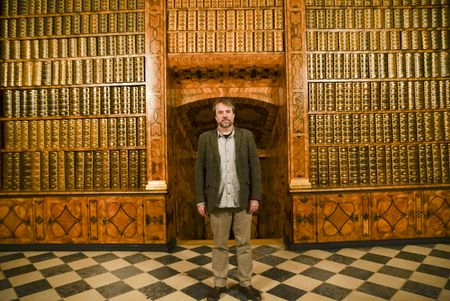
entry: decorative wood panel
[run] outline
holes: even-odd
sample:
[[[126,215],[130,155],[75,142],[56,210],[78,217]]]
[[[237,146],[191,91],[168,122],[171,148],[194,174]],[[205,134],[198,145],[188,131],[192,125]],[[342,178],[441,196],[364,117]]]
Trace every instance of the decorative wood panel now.
[[[336,195],[317,195],[317,225],[318,241],[323,242],[367,239],[368,235],[364,236],[363,222],[364,218],[363,208],[368,202],[368,196],[363,194],[340,194]]]
[[[173,216],[166,217],[166,213],[165,198],[144,198],[145,222],[145,243],[163,244],[167,242],[167,219],[173,220]]]
[[[408,238],[416,236],[416,227],[414,223],[415,219],[415,192],[375,192],[370,194],[372,221],[372,239],[383,239],[404,238]]]
[[[437,190],[433,191],[424,191],[424,207],[423,211],[424,215],[424,236],[450,236],[450,191],[446,190]]]
[[[99,243],[143,243],[143,222],[142,197],[101,197],[96,199],[98,202],[98,221]]]
[[[0,199],[0,243],[34,243],[34,238],[33,227],[34,223],[33,208],[33,202],[28,199],[17,199],[14,198],[10,199]]]
[[[45,238],[43,243],[87,243],[89,238],[88,235],[88,213],[86,204],[87,198],[48,197],[45,198],[44,211]]]
[[[294,243],[310,243],[317,242],[316,231],[317,233],[317,226],[316,203],[315,196],[311,195],[303,196],[297,196],[297,195],[293,197],[293,239]]]

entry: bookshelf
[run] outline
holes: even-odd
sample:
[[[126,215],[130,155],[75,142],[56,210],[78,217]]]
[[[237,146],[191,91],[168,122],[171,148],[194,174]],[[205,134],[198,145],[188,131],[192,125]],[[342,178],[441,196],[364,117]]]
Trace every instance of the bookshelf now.
[[[0,121],[4,135],[0,149],[0,158],[2,165],[1,191],[37,191],[104,190],[141,190],[146,184],[146,113],[144,1],[139,0],[129,1],[95,1],[67,0],[63,1],[2,1],[0,24],[2,49],[1,54],[1,112]]]
[[[448,1],[375,0],[371,1],[318,1],[306,1],[306,15],[309,138],[311,156],[310,165],[312,187],[323,187],[417,184],[450,184],[449,158],[450,138],[450,75]]]

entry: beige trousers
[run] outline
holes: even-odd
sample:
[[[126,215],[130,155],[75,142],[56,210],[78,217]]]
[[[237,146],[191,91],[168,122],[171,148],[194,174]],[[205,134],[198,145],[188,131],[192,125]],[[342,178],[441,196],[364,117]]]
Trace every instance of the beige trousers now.
[[[214,285],[217,287],[226,287],[229,266],[229,260],[228,243],[231,226],[232,226],[235,238],[237,263],[237,274],[241,286],[247,287],[251,285],[252,267],[252,253],[250,244],[252,215],[239,208],[240,209],[216,209],[210,216],[210,222],[214,240],[214,244],[212,248],[212,268],[214,276]]]

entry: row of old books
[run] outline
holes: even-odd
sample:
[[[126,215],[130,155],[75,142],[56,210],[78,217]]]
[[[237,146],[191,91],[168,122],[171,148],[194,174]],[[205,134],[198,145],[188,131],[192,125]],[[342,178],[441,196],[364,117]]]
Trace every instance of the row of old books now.
[[[307,75],[309,80],[338,79],[383,79],[406,78],[438,78],[450,76],[450,53],[447,51],[437,51],[433,52],[422,52],[368,53],[307,53]]]
[[[449,49],[450,31],[446,29],[430,29],[426,30],[386,30],[354,31],[307,31],[307,47],[308,51],[370,51],[409,50],[428,50]]]
[[[10,151],[74,149],[122,148],[126,147],[139,148],[145,147],[146,143],[146,117],[126,118],[72,119],[36,120],[12,121],[3,121],[1,124],[4,129],[3,145],[3,149]]]
[[[400,29],[440,27],[447,27],[450,25],[448,15],[448,5],[431,7],[423,7],[375,8],[377,7],[364,8],[356,7],[352,8],[346,7],[341,9],[311,8],[306,7],[306,25],[308,29],[394,29],[392,28]]]
[[[168,10],[168,31],[217,31],[226,30],[230,31],[259,30],[271,30],[275,29],[282,30],[284,27],[283,7],[276,8],[271,8],[224,10]]]
[[[1,15],[6,16],[22,15],[51,14],[60,13],[85,12],[109,10],[123,10],[144,9],[145,0],[25,0],[27,1],[19,0],[6,0],[1,2]]]
[[[336,111],[340,112],[344,111],[351,112],[365,111],[414,110],[427,110],[450,109],[450,80],[438,80],[434,81],[427,80],[423,81],[392,81],[356,82],[308,83],[309,105],[309,111],[312,112]]]
[[[364,146],[339,147],[335,146],[325,147],[310,147],[310,178],[313,186],[364,185],[385,185],[443,183],[450,183],[450,158],[449,153],[450,143],[433,143],[431,144],[420,144]]]
[[[0,188],[4,191],[50,191],[83,190],[142,189],[146,183],[146,150],[114,150],[112,151],[52,151],[30,152],[0,152],[2,181],[0,183]]]
[[[283,0],[198,0],[194,1],[190,0],[166,0],[167,8],[170,9],[205,8],[241,8],[264,7],[283,7]]]
[[[10,118],[41,117],[52,116],[89,116],[127,114],[145,114],[146,110],[146,98],[144,86],[122,86],[118,87],[105,86],[101,87],[83,87],[61,88],[39,89],[7,89],[0,91],[2,100],[1,112],[3,117]]]
[[[88,59],[82,59],[35,61],[13,61],[1,63],[1,81],[0,85],[4,87],[21,86],[29,87],[34,86],[82,85],[87,84],[120,83],[127,83],[144,82],[145,78],[145,65],[143,56],[127,57],[104,58]]]
[[[137,32],[144,32],[145,22],[144,12],[128,12],[126,13],[109,13],[64,15],[31,17],[5,18],[0,20],[1,37],[8,38],[14,38],[56,36],[61,36],[87,34]]]
[[[186,32],[168,33],[168,53],[193,53],[216,52],[280,52],[284,50],[284,34],[282,30],[277,31],[228,31],[202,32]]]
[[[0,51],[0,57],[7,60],[15,60],[69,58],[80,58],[105,56],[145,54],[145,36],[142,34],[127,34],[127,35],[66,38],[38,39],[4,40]]]
[[[359,7],[365,6],[369,7],[376,6],[417,6],[422,5],[424,6],[431,5],[448,4],[447,0],[306,0],[306,5],[309,6],[361,6]]]
[[[450,141],[450,110],[445,111],[425,112],[393,113],[351,114],[325,114],[309,115],[309,140],[311,144],[324,144],[377,143],[406,142],[443,141]]]

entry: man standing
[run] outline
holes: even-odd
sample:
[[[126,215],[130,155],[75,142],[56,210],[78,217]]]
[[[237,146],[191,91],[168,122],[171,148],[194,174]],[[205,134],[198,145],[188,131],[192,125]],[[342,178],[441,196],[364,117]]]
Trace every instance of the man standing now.
[[[256,152],[256,146],[253,135],[250,131],[234,126],[235,108],[231,101],[226,99],[220,99],[213,105],[213,110],[217,124],[217,129],[208,131],[200,135],[196,163],[196,199],[198,212],[204,217],[209,214],[214,243],[212,250],[212,268],[214,276],[214,287],[208,295],[207,301],[219,300],[221,293],[225,292],[228,273],[228,238],[232,226],[236,243],[237,272],[241,290],[249,300],[261,300],[261,294],[251,286],[252,266],[252,253],[250,244],[252,215],[258,208],[261,197],[260,186],[261,181],[260,164]]]

